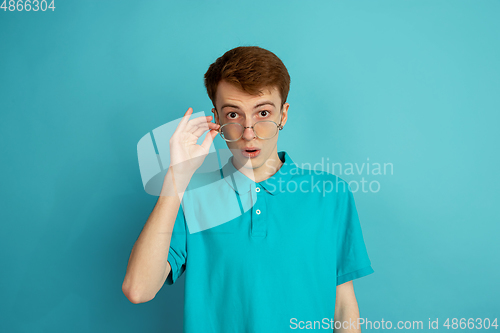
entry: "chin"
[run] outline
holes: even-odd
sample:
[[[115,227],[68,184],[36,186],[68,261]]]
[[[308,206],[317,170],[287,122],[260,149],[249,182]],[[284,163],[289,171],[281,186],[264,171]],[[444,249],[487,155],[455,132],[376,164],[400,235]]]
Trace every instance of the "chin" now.
[[[263,163],[266,159],[262,156],[262,152],[260,155],[253,158],[247,158],[243,156],[242,156],[240,152],[238,152],[240,156],[236,157],[235,157],[238,161],[241,166],[242,164],[244,168],[253,169],[257,168],[263,165]]]

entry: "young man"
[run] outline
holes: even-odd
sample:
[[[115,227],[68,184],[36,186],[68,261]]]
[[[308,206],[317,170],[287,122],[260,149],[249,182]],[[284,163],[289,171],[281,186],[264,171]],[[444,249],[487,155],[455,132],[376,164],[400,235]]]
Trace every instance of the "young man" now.
[[[365,246],[353,196],[346,182],[333,174],[300,168],[292,160],[288,153],[277,149],[279,133],[287,122],[289,105],[286,101],[290,83],[289,74],[280,59],[270,51],[257,47],[238,47],[227,52],[210,66],[205,76],[205,86],[214,106],[212,110],[216,123],[208,122],[212,116],[189,120],[190,107],[171,139],[171,166],[165,178],[164,189],[132,251],[123,287],[124,294],[135,304],[152,300],[164,283],[171,285],[186,271],[184,332],[289,332],[298,329],[325,329],[343,332],[360,332],[359,328],[350,324],[360,318],[352,280],[374,273]],[[211,142],[218,132],[225,141],[232,155],[220,170],[206,174],[211,183],[218,184],[208,197],[214,208],[222,203],[230,211],[238,210],[240,214],[221,223],[214,220],[223,219],[225,211],[211,211],[195,200],[197,206],[179,203],[191,192],[185,191],[208,152]],[[211,221],[195,233],[189,222],[198,219]],[[206,125],[210,130],[201,146],[196,141],[206,130]]]

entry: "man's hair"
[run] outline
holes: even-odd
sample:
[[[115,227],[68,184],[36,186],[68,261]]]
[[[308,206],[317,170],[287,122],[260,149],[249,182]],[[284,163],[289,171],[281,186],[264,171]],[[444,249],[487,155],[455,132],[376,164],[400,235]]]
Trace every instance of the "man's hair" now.
[[[215,107],[217,87],[220,81],[223,80],[252,95],[259,95],[264,88],[276,87],[281,97],[281,108],[286,101],[290,85],[290,76],[283,62],[272,52],[257,46],[239,46],[228,51],[211,64],[204,76],[204,83],[209,97]]]

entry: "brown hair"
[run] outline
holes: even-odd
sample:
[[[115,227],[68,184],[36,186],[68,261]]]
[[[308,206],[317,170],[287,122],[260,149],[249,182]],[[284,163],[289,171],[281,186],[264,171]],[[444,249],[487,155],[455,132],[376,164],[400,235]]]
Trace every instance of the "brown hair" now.
[[[204,83],[209,97],[216,108],[215,103],[217,88],[220,81],[223,80],[235,86],[252,95],[259,95],[264,88],[271,87],[276,87],[280,94],[282,106],[286,101],[290,85],[290,76],[283,62],[272,52],[257,46],[239,46],[228,51],[211,64],[204,76]]]

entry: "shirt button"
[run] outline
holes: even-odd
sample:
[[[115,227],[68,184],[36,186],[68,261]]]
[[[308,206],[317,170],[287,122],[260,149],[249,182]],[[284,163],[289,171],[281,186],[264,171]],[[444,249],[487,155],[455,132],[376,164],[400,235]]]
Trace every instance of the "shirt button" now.
[[[256,187],[256,192],[260,192],[260,188],[258,187]]]
[[[262,212],[258,209],[256,211],[257,216],[258,215]]]

